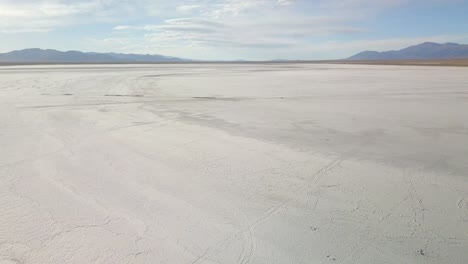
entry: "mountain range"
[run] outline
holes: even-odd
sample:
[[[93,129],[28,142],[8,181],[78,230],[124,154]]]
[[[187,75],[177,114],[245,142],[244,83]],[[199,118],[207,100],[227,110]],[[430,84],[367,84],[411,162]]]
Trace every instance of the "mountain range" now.
[[[129,63],[136,62],[134,63],[149,62],[178,62],[189,61],[184,59],[159,55],[151,55],[112,53],[81,52],[79,51],[68,51],[64,52],[50,49],[25,49],[23,50],[18,50],[5,53],[0,53],[0,62],[15,63]]]
[[[414,59],[418,60],[427,59],[455,59],[468,58],[468,45],[459,44],[455,43],[449,43],[441,44],[430,42],[426,42],[421,44],[413,46],[408,47],[400,50],[396,50],[380,52],[376,51],[365,51],[357,54],[347,59],[350,60],[401,60]]]
[[[6,53],[0,53],[0,63],[148,63],[171,62],[189,62],[191,60],[154,54],[155,55],[145,54],[102,53],[92,52],[70,51],[65,52],[49,49],[40,49],[35,48],[13,51]],[[356,61],[372,60],[376,61],[385,60],[422,60],[445,59],[468,59],[468,45],[453,43],[440,44],[431,42],[426,42],[421,44],[409,47],[399,50],[385,51],[381,52],[375,51],[365,51],[350,57],[345,60]],[[287,62],[290,60],[274,60],[272,62]]]

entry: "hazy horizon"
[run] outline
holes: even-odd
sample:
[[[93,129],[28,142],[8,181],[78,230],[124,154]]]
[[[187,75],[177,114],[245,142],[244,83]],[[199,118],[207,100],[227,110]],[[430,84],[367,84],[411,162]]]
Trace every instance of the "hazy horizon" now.
[[[0,0],[0,35],[3,41],[0,45],[0,52],[31,48],[54,49],[63,51],[76,50],[87,52],[107,52],[163,55],[202,60],[252,60],[297,59],[312,60],[345,58],[363,50],[375,50],[379,51],[398,49],[428,41],[443,43],[449,42],[468,43],[467,24],[468,0],[431,1],[409,0],[386,1],[354,0],[350,1],[260,0],[245,0],[157,1],[139,0],[130,2],[111,0],[68,1],[63,0],[23,1]]]

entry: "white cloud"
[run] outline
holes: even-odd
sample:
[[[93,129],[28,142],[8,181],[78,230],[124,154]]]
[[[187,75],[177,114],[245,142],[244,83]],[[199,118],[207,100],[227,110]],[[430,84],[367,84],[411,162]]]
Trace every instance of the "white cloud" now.
[[[190,13],[197,10],[201,9],[203,7],[200,5],[180,5],[179,7],[178,5],[176,9],[181,12],[186,13]]]
[[[332,0],[328,1],[318,0],[206,0],[197,1],[185,0],[99,0],[44,0],[40,1],[30,0],[15,1],[9,0],[0,0],[0,32],[26,32],[47,31],[71,25],[90,23],[109,22],[114,21],[119,24],[144,19],[151,21],[153,17],[165,19],[176,18],[180,15],[197,14],[201,19],[210,20],[231,20],[235,18],[240,22],[249,22],[253,25],[258,18],[277,17],[276,22],[297,17],[289,10],[296,5],[312,5],[311,3],[316,2],[315,6],[329,10],[336,9],[345,9],[362,5],[369,6],[380,6],[385,4],[371,4],[375,3],[390,3],[407,0],[385,0],[381,1],[359,0],[346,0],[342,1]],[[131,29],[116,26],[115,30]],[[306,19],[312,19],[315,14],[310,14]],[[335,28],[338,25],[326,25]],[[226,21],[227,25],[233,21]]]
[[[278,0],[278,2],[277,0],[278,4],[283,5],[289,5],[293,4],[294,0]]]
[[[215,2],[210,8],[198,6],[203,11],[205,15],[195,17],[168,19],[162,23],[136,26],[131,28],[140,31],[149,31],[142,40],[145,44],[158,45],[172,45],[181,47],[194,46],[203,46],[209,48],[220,48],[225,47],[255,49],[280,49],[289,48],[306,43],[308,38],[336,34],[354,34],[364,31],[364,29],[346,25],[344,17],[303,15],[293,14],[290,5],[294,5],[298,1],[270,0],[225,0]],[[114,29],[129,29],[128,27],[119,26]]]
[[[362,31],[364,29],[347,26],[327,25],[333,20],[328,18],[314,19],[291,19],[287,21],[279,19],[258,19],[254,22],[248,22],[236,20],[226,20],[222,23],[215,21],[192,18],[167,20],[165,24],[161,25],[150,25],[140,28],[149,31],[154,31],[152,40],[156,41],[159,36],[171,36],[171,40],[177,39],[210,45],[217,46],[221,44],[239,47],[243,46],[248,47],[254,46],[268,48],[278,48],[298,44],[300,39],[316,36],[321,36],[329,34],[340,33],[350,34]],[[159,40],[164,41],[165,37]]]
[[[4,1],[0,1],[0,31],[9,33],[20,32],[29,32],[48,31],[54,28],[66,26],[77,22],[80,15],[92,13],[99,9],[100,5],[98,1],[83,1],[75,3],[68,3],[57,1],[27,1],[15,2],[2,0]]]
[[[132,29],[132,27],[130,26],[125,25],[122,25],[114,27],[114,30],[123,30]]]
[[[107,22],[123,22],[157,14],[158,11],[170,15],[170,10],[173,10],[172,15],[176,12],[175,4],[170,1],[160,0],[53,0],[23,0],[19,1],[5,0],[0,0],[0,32],[8,33],[25,32],[48,31],[73,25],[87,24]]]

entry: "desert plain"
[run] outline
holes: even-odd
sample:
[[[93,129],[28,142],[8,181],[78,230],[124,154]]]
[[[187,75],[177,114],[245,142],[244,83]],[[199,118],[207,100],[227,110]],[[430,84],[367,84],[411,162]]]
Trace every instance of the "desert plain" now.
[[[468,67],[299,64],[193,64],[125,65],[29,65],[0,67],[0,264],[131,263],[207,264],[222,263],[294,264],[355,263],[375,264],[433,263],[468,264]]]

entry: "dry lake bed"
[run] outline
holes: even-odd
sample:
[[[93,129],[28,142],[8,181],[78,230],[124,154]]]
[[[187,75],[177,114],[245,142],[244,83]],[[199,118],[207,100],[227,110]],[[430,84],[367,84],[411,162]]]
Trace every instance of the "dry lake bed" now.
[[[0,264],[126,263],[211,264],[217,263],[300,264],[329,263],[402,264],[407,263],[468,264],[468,68],[446,67],[291,64],[164,64],[158,65],[88,65],[0,66]]]

